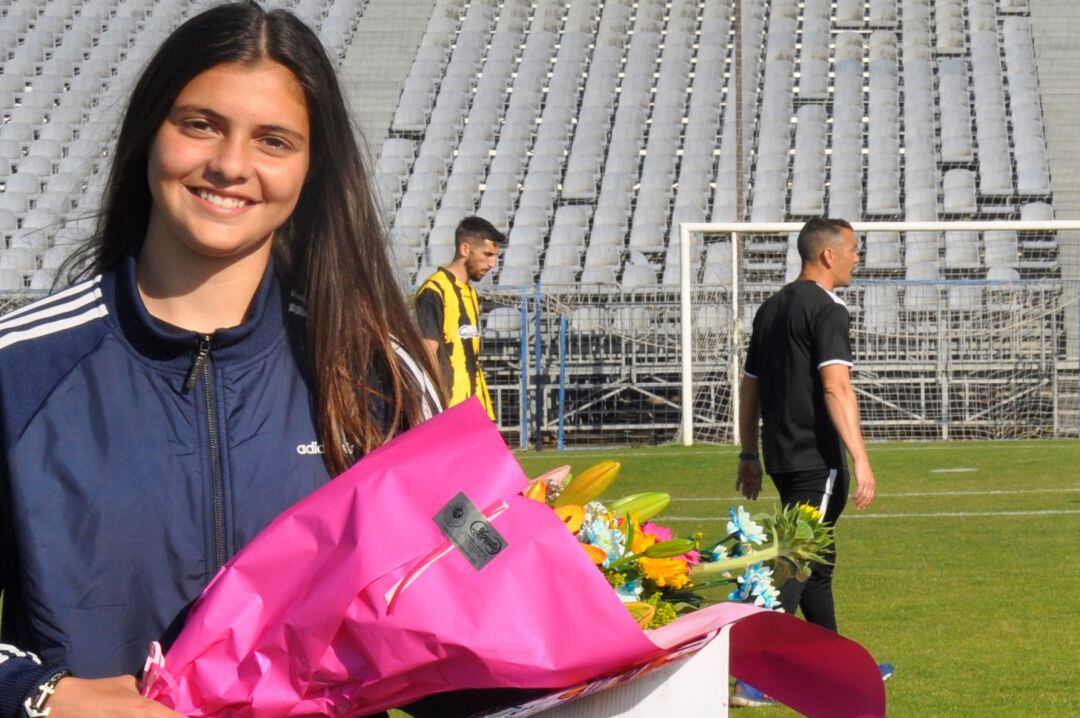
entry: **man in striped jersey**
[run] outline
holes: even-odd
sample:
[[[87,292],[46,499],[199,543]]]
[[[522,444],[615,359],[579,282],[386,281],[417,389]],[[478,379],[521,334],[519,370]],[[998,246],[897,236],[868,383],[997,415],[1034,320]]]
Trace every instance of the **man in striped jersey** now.
[[[457,404],[472,396],[477,396],[492,419],[495,415],[480,362],[480,310],[477,292],[469,283],[481,280],[496,265],[499,252],[506,242],[505,236],[489,222],[479,217],[471,216],[460,221],[455,233],[455,256],[448,265],[440,268],[420,286],[415,301],[417,316],[424,343],[436,363],[441,367],[449,396],[448,407]]]

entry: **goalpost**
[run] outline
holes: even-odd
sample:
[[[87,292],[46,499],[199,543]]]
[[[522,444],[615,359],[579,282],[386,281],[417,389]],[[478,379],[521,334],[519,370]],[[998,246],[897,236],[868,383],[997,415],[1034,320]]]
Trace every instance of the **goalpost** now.
[[[1080,435],[1080,317],[1076,308],[1080,300],[1080,220],[1020,221],[853,222],[860,241],[861,260],[852,287],[837,292],[850,305],[855,363],[853,379],[863,415],[863,429],[870,439],[1018,438]],[[799,273],[794,240],[803,223],[684,223],[680,225],[682,411],[681,444],[738,442],[738,382],[753,314],[758,304]]]

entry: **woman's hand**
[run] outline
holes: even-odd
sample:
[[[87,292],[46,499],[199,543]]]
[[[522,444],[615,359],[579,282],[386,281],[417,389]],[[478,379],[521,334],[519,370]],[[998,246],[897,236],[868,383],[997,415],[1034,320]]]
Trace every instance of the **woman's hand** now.
[[[135,676],[122,676],[92,680],[69,677],[62,679],[56,686],[55,692],[49,701],[50,718],[183,718],[180,714],[139,695]]]

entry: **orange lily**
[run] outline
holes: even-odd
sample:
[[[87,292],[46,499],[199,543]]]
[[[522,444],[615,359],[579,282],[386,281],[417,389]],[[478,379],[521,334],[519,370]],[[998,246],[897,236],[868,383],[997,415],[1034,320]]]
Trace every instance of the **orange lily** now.
[[[598,566],[603,565],[607,558],[606,553],[601,549],[595,546],[588,544],[581,544],[592,562]]]
[[[537,479],[530,483],[528,487],[522,492],[525,497],[541,503],[546,503],[547,495],[547,487],[545,482],[541,479]]]
[[[573,534],[577,533],[583,524],[585,516],[584,510],[581,506],[575,505],[567,505],[554,509],[555,512]]]
[[[648,603],[640,601],[630,602],[625,604],[634,619],[642,629],[646,628],[652,620],[655,615],[656,610],[654,606]]]

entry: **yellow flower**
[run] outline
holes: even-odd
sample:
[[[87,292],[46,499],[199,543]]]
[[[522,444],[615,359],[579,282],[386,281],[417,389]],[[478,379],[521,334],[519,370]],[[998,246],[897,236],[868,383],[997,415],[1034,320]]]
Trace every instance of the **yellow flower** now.
[[[635,520],[634,525],[634,532],[630,552],[636,554],[641,552],[656,543],[656,536],[647,533],[641,530],[639,526]]]
[[[823,517],[822,513],[816,508],[808,504],[801,503],[796,506],[801,517],[806,520],[821,521]]]
[[[636,560],[645,577],[651,580],[659,587],[669,586],[676,589],[686,586],[689,582],[689,567],[685,559],[679,558],[655,558],[641,557]],[[657,537],[642,530],[636,521],[631,518],[634,524],[634,532],[630,548],[630,554],[640,554],[657,542]]]
[[[683,588],[689,583],[688,564],[684,559],[678,558],[650,559],[644,557],[638,560],[645,576],[654,582],[660,587],[671,587],[677,589]]]

